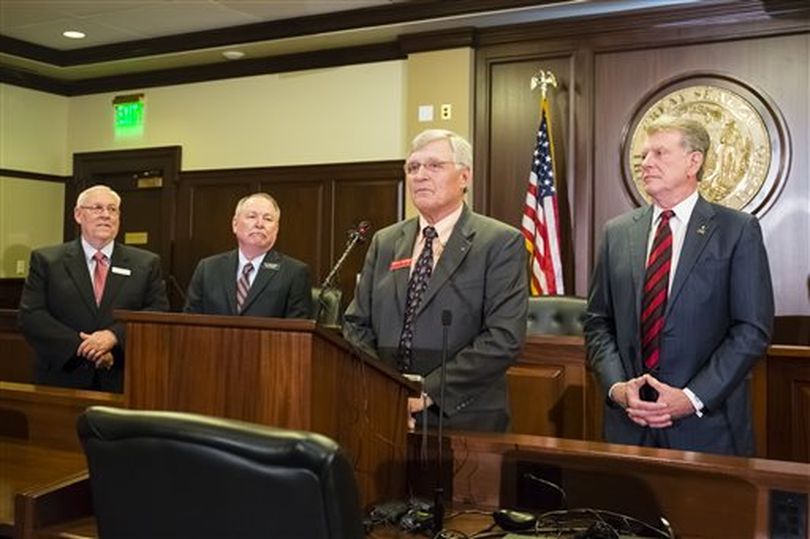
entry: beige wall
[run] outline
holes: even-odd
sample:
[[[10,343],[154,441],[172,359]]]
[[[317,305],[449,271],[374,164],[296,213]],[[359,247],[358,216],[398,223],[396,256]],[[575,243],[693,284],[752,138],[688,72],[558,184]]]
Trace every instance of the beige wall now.
[[[0,83],[0,168],[59,175],[69,174],[70,157],[67,150],[68,116],[69,98],[63,97]]]
[[[172,145],[182,145],[182,170],[368,161],[401,158],[405,133],[403,121],[405,61],[390,61],[367,64],[146,89],[146,112],[144,133],[140,137],[116,138],[113,126],[112,97],[140,90],[74,97],[70,99],[68,153]]]
[[[138,92],[134,90],[68,98],[0,84],[0,168],[60,175],[72,174],[72,153],[176,145],[182,145],[182,170],[290,165],[401,159],[405,145],[405,61],[393,61],[216,81],[143,90],[146,96],[146,125],[141,136],[117,137],[113,127],[113,96]],[[65,188],[58,183],[0,177],[0,277],[16,277],[19,259],[27,265],[31,248],[61,242]]]
[[[450,129],[472,139],[473,49],[466,48],[413,54],[405,61],[392,61],[146,89],[124,91],[67,98],[0,84],[0,168],[63,175],[72,173],[72,153],[176,145],[182,145],[182,170],[191,170],[400,159],[406,156],[409,140],[423,129],[437,127]],[[3,215],[0,230],[0,253],[17,244],[30,248],[61,241],[64,191],[57,183],[4,178],[0,184],[0,209]],[[145,129],[138,136],[115,136],[112,97],[142,91],[146,97]],[[14,276],[20,256],[27,262],[28,254],[8,254],[2,258],[2,276]],[[418,122],[418,105],[433,105],[435,117],[432,122]],[[440,120],[440,106],[452,105],[452,119]]]
[[[410,140],[423,130],[434,128],[449,129],[465,137],[472,143],[472,128],[474,51],[470,48],[453,49],[410,54],[407,61],[406,108],[406,137],[402,155],[407,155]],[[433,120],[425,122],[419,120],[418,112],[421,105],[433,106]],[[451,105],[451,118],[446,120],[441,119],[441,107],[444,103]],[[415,215],[415,210],[406,196],[406,216]],[[471,204],[471,196],[467,202]]]
[[[64,194],[64,184],[57,182],[39,181],[4,177],[0,177],[0,279],[27,275],[30,251],[35,248],[62,242]]]
[[[67,175],[70,159],[67,150],[67,125],[69,98],[4,84],[0,84],[0,168],[46,174]],[[30,249],[62,241],[64,187],[61,183],[4,177],[0,176],[0,278],[16,277],[27,273]]]

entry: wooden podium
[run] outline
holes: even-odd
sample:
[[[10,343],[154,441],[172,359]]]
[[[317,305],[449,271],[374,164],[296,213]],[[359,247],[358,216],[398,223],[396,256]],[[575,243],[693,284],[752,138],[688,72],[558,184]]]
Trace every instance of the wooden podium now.
[[[407,398],[420,390],[381,362],[352,349],[339,334],[316,325],[314,321],[125,311],[116,311],[116,318],[126,324],[125,405],[130,408],[192,412],[268,425],[321,433],[337,441],[353,462],[363,504],[406,495]]]

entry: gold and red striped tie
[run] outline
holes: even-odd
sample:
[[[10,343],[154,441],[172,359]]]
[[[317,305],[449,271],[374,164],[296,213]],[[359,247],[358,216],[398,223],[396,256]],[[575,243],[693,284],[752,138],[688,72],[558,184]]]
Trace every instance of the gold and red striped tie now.
[[[642,355],[645,367],[649,370],[654,370],[658,365],[659,361],[661,337],[664,324],[664,314],[667,306],[669,279],[672,256],[672,235],[668,220],[675,214],[672,210],[665,210],[661,215],[647,263],[645,279],[641,318],[642,338]]]

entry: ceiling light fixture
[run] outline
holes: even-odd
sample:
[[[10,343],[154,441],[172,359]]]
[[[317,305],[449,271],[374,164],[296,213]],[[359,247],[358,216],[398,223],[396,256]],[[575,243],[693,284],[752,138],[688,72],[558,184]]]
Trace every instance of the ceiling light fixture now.
[[[67,30],[62,33],[63,36],[67,38],[74,39],[82,39],[86,37],[86,34],[80,31],[74,30]]]
[[[223,57],[229,60],[237,60],[242,58],[246,55],[243,51],[235,50],[229,50],[222,53]]]

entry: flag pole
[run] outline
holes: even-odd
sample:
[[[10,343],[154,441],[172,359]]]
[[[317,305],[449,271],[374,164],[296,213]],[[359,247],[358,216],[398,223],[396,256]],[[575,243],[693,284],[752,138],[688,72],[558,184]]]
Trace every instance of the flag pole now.
[[[556,75],[549,70],[540,69],[531,77],[530,88],[532,92],[539,88],[541,93],[540,108],[540,121],[527,190],[521,226],[529,256],[530,295],[534,296],[539,295],[564,295],[560,241],[559,217],[556,187],[557,180],[555,171],[550,109],[548,99],[549,89],[558,87]]]

